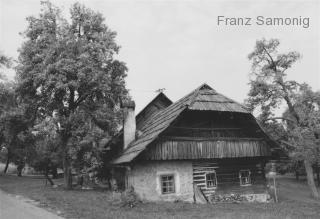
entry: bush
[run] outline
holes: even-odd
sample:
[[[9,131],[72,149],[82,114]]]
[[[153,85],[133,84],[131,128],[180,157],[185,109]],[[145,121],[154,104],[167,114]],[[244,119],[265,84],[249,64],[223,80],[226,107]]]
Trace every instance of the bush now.
[[[121,194],[121,203],[123,207],[127,206],[131,208],[135,207],[140,201],[139,201],[137,196],[135,192],[134,193],[134,189],[135,188],[131,187],[125,191]]]

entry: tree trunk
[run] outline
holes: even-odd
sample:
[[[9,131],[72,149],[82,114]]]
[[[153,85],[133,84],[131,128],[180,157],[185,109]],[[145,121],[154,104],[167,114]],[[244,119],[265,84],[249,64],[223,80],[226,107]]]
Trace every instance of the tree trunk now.
[[[78,178],[77,184],[82,187],[84,182],[84,178],[82,174],[80,174],[79,173]]]
[[[17,167],[17,176],[20,177],[22,176],[22,171],[24,167],[24,164],[23,163],[19,163]]]
[[[52,187],[54,185],[54,183],[51,178],[50,178],[48,174],[45,174],[46,179],[47,179]]]
[[[311,163],[307,160],[305,160],[304,163],[307,175],[307,178],[308,184],[311,190],[312,194],[313,197],[319,199],[319,194],[315,185],[313,170]]]
[[[17,175],[18,177],[22,177],[22,169],[24,168],[21,168],[17,167]]]
[[[71,167],[68,155],[66,151],[64,152],[63,161],[64,177],[64,185],[66,189],[72,189],[72,176]]]
[[[44,174],[44,176],[46,177],[46,181],[47,179],[52,187],[54,185],[54,183],[50,177],[49,176],[49,170],[47,167],[46,170]],[[47,186],[47,183],[46,184]]]
[[[316,171],[317,179],[318,187],[320,187],[320,169],[319,164],[317,164]]]
[[[58,177],[57,167],[55,166],[54,165],[51,169],[52,177],[53,179],[57,179]]]
[[[5,166],[3,173],[6,174],[7,172],[10,161],[9,152],[8,153],[7,158]]]
[[[60,134],[61,144],[62,150],[63,148],[63,162],[64,180],[64,188],[69,190],[72,189],[72,179],[71,166],[70,159],[68,153],[68,146],[67,148],[69,138],[68,138],[66,134],[64,133],[65,134]]]
[[[299,171],[297,169],[295,172],[295,177],[298,182],[299,180]]]

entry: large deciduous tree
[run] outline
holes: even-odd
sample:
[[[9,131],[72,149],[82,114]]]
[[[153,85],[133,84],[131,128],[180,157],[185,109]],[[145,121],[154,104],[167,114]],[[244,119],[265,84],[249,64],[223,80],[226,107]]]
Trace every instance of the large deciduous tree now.
[[[301,58],[299,52],[278,53],[279,40],[275,39],[267,40],[263,39],[257,41],[253,52],[249,54],[248,58],[252,61],[252,71],[251,75],[249,96],[247,100],[249,105],[260,113],[259,117],[266,126],[271,126],[270,121],[280,119],[284,128],[281,128],[282,138],[282,142],[289,147],[292,153],[295,157],[299,157],[304,163],[307,174],[308,183],[314,197],[319,198],[318,192],[315,186],[312,165],[317,162],[316,156],[310,156],[319,153],[319,148],[318,135],[316,131],[320,124],[319,119],[315,119],[319,113],[319,109],[316,109],[314,100],[318,98],[320,93],[312,92],[310,88],[304,84],[300,84],[295,81],[287,79],[287,70],[291,68],[294,63]],[[275,117],[275,111],[283,104],[287,105],[287,110],[283,117]],[[313,103],[309,102],[313,99]]]
[[[286,145],[291,146],[291,154],[293,159],[299,161],[304,161],[306,171],[308,178],[313,178],[313,170],[317,171],[318,185],[320,178],[319,174],[320,154],[320,92],[314,92],[307,84],[301,84],[299,91],[294,97],[294,107],[301,121],[299,126],[297,125],[286,122],[286,125],[288,133],[288,138],[289,144]],[[313,193],[317,194],[313,181],[309,180],[308,182]],[[283,115],[284,117],[293,119],[293,118],[288,109],[287,109]],[[308,165],[306,161],[310,163],[312,165]]]
[[[14,81],[10,81],[6,78],[4,73],[0,72],[0,148],[2,152],[6,151],[4,173],[6,173],[10,162],[14,162],[17,166],[18,171],[18,175],[21,176],[21,173],[26,157],[29,153],[30,145],[32,138],[28,129],[30,121],[26,116],[29,113],[23,105],[19,106],[19,101],[15,92],[16,84]],[[12,67],[12,59],[0,53],[0,70],[6,69],[7,70]]]
[[[118,61],[113,57],[119,52],[119,47],[115,41],[116,33],[108,28],[105,23],[102,15],[76,3],[70,8],[71,21],[69,22],[61,16],[60,9],[47,1],[42,3],[41,14],[37,17],[27,17],[28,26],[24,34],[26,40],[20,50],[19,63],[17,68],[18,82],[18,91],[21,97],[27,100],[36,107],[38,118],[45,118],[54,114],[57,128],[59,143],[62,152],[65,183],[66,188],[72,188],[71,164],[73,153],[85,136],[83,132],[84,124],[92,123],[109,134],[115,131],[120,120],[119,101],[127,96],[124,80],[127,68],[123,62]]]

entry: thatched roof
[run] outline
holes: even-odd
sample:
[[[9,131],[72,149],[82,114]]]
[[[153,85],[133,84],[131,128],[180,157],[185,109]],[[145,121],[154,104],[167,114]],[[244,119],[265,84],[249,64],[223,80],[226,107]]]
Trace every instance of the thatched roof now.
[[[130,162],[140,154],[151,143],[165,130],[169,127],[172,122],[185,110],[202,110],[215,111],[232,112],[250,114],[250,113],[245,107],[238,103],[228,98],[223,95],[216,92],[216,91],[206,84],[203,84],[192,92],[181,99],[158,112],[148,118],[140,129],[142,133],[137,140],[131,143],[127,149],[123,151],[119,157],[112,162],[115,164],[126,163]]]

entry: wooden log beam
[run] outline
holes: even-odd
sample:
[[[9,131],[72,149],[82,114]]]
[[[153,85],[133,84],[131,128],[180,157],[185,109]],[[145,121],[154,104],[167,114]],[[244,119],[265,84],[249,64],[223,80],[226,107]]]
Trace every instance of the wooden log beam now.
[[[171,136],[163,136],[162,139],[167,140],[175,140],[180,141],[178,140],[189,141],[215,141],[224,140],[241,141],[262,141],[265,139],[261,138],[248,138],[230,137],[189,137]]]
[[[206,128],[190,127],[181,127],[175,126],[173,127],[172,128],[172,129],[176,129],[191,130],[203,130],[216,131],[231,130],[241,130],[244,128]]]

